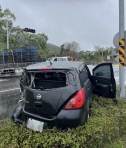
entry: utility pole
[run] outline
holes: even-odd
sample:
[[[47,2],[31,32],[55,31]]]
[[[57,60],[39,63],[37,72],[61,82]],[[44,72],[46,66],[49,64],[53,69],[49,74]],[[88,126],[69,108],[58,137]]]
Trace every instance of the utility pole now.
[[[8,20],[6,20],[6,26],[7,38],[7,48],[6,46],[7,50],[11,50],[13,60],[13,64],[15,62],[14,59],[14,55],[12,50],[10,49],[9,48],[9,41],[10,31],[13,29],[20,29],[17,27],[13,27],[9,29],[8,22]]]
[[[103,60],[103,46],[102,48],[102,62]]]
[[[119,49],[118,47],[119,51],[119,74],[120,90],[120,96],[121,98],[125,98],[125,76],[124,69],[125,71],[124,67],[125,63],[124,65],[125,61],[125,42],[124,38],[125,40],[124,33],[124,0],[119,0]]]
[[[7,37],[7,49],[9,49],[9,34],[8,25],[8,21],[6,19],[6,25]]]
[[[13,29],[21,29],[18,27],[13,27],[9,29],[8,22],[8,20],[6,20],[6,26],[7,38],[7,49],[9,49],[9,39],[10,31]]]

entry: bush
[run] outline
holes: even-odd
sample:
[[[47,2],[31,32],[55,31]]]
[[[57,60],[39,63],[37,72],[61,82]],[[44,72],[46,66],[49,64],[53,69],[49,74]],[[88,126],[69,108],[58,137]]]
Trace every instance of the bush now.
[[[100,97],[94,96],[94,100],[92,106],[91,112],[91,116],[86,124],[82,126],[80,126],[75,129],[60,130],[55,127],[52,129],[47,129],[45,130],[41,133],[29,130],[25,128],[25,125],[18,126],[10,121],[10,119],[7,119],[1,120],[0,133],[0,147],[3,148],[57,148],[72,148],[70,147],[77,148],[110,148],[115,147],[117,146],[121,148],[124,144],[126,147],[124,140],[126,136],[126,103],[124,100],[118,99],[115,103],[113,100]],[[123,138],[123,140],[121,139],[119,138]]]

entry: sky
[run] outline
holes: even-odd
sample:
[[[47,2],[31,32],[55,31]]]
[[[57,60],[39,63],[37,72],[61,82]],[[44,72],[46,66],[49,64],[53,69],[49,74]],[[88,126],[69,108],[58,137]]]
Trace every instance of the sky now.
[[[113,42],[114,35],[119,32],[119,0],[0,0],[0,4],[3,10],[7,8],[13,13],[14,13],[16,17],[16,21],[14,23],[13,27],[19,26],[22,28],[31,28],[36,30],[36,33],[45,33],[48,37],[48,42],[55,45],[60,46],[66,42],[70,42],[75,41],[80,45],[81,50],[93,50],[95,45],[106,47],[110,47],[110,46],[114,47]]]

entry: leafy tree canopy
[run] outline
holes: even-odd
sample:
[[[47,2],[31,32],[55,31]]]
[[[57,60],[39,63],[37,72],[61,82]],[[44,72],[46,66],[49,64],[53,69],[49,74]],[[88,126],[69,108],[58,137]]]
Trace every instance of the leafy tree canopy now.
[[[13,50],[13,49],[26,47],[27,46],[36,46],[38,50],[38,56],[41,58],[46,58],[48,54],[49,50],[47,43],[48,39],[48,38],[44,33],[38,34],[33,34],[25,32],[19,26],[17,27],[13,27],[13,23],[16,19],[15,15],[8,9],[2,10],[1,5],[0,8],[0,51],[4,51],[2,50],[6,49],[6,44],[7,40],[6,33],[6,23],[8,20],[8,29],[10,33],[9,36],[9,48]]]

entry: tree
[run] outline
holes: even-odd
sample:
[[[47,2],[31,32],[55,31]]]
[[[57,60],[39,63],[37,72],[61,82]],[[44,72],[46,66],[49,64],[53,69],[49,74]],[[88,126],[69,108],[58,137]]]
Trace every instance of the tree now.
[[[32,34],[24,32],[23,31],[22,29],[18,28],[18,30],[13,30],[13,32],[11,34],[10,41],[11,39],[10,43],[11,43],[10,45],[11,49],[19,48],[23,48],[29,46],[36,46],[38,50],[38,57],[42,59],[43,58],[47,58],[48,52],[49,54],[49,49],[47,43],[48,38],[44,33],[40,34]]]
[[[13,20],[14,22],[16,18],[14,14],[8,9],[5,9],[3,12],[1,7],[0,5],[0,51],[4,51],[2,50],[6,48],[6,21],[8,21],[9,27],[10,28],[11,28],[13,24]]]
[[[109,60],[113,61],[114,60],[113,53],[117,52],[116,51],[116,49],[112,47],[108,47],[94,46],[95,50],[94,51],[94,57],[95,61],[99,62],[104,61],[108,61],[107,56],[110,56],[112,58]]]
[[[4,51],[2,50],[6,48],[6,39],[7,41],[6,32],[6,23],[8,20],[9,28],[7,29],[11,30],[10,33],[9,37],[10,49],[23,48],[21,47],[32,46],[36,46],[38,50],[38,56],[41,58],[46,58],[48,54],[49,50],[48,45],[47,47],[47,42],[48,38],[44,33],[40,34],[32,34],[24,32],[19,26],[17,27],[13,27],[13,20],[14,22],[16,18],[14,14],[8,9],[5,9],[3,12],[1,6],[0,7],[0,35],[0,51]]]
[[[77,58],[77,53],[79,52],[80,48],[78,43],[74,41],[70,43],[68,42],[67,42],[62,45],[61,46],[61,55],[67,55],[72,56]]]
[[[34,46],[36,46],[38,50],[38,56],[42,59],[43,58],[47,58],[49,51],[49,49],[47,43],[48,37],[43,33],[41,34],[28,34],[28,44]]]

